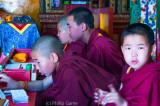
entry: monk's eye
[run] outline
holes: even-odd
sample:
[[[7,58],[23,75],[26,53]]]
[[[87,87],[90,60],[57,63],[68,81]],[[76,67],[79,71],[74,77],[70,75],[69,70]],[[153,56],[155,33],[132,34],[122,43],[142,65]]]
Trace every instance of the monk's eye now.
[[[138,50],[140,50],[144,49],[144,47],[138,47]]]
[[[126,50],[130,50],[131,48],[130,47],[126,47]]]

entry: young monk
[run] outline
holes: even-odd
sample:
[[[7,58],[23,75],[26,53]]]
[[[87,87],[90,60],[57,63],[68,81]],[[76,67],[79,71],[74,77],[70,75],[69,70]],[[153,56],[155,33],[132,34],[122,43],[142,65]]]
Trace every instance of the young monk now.
[[[154,34],[152,30],[149,26],[140,23],[136,23],[129,26],[125,29],[123,33],[121,38],[122,42],[122,46],[121,47],[125,60],[127,64],[124,68],[124,73],[121,80],[123,84],[123,85],[122,89],[118,93],[112,85],[109,86],[110,90],[110,92],[104,91],[100,89],[97,89],[95,95],[96,102],[101,102],[102,105],[110,106],[111,104],[109,103],[113,103],[118,106],[159,106],[160,104],[160,63],[154,63],[151,59],[151,55],[155,53],[155,49],[156,49],[154,42]]]
[[[105,33],[102,33],[102,30],[98,29],[94,29],[94,19],[93,15],[89,9],[84,7],[77,7],[70,11],[67,18],[67,22],[69,29],[70,36],[73,42],[74,41],[80,40],[86,44],[87,44],[87,46],[84,51],[85,57],[87,59],[111,73],[116,76],[116,77],[120,84],[120,79],[122,74],[123,60],[122,56],[118,48],[112,40],[105,36],[108,36],[103,34]]]
[[[46,76],[46,78],[42,80],[37,80],[39,81],[25,83],[23,82],[18,82],[3,74],[0,74],[1,80],[0,78],[0,82],[6,82],[7,84],[7,89],[13,89],[24,88],[29,91],[39,91],[36,100],[36,106],[55,105],[63,105],[65,106],[70,104],[80,106],[97,106],[97,103],[94,103],[94,89],[98,87],[102,89],[110,90],[106,86],[112,83],[114,83],[116,87],[117,85],[116,80],[114,76],[96,65],[87,60],[84,59],[70,51],[66,51],[62,56],[62,44],[58,40],[51,36],[41,36],[34,44],[31,51],[31,55],[36,64],[36,67],[39,71],[40,72]]]
[[[58,34],[57,35],[62,44],[64,45],[63,49],[64,53],[66,50],[70,50],[76,53],[81,56],[83,55],[82,52],[83,54],[83,50],[85,46],[85,44],[84,43],[80,41],[74,42],[72,42],[72,40],[69,35],[67,23],[67,16],[62,17],[60,20],[59,18],[57,26]]]
[[[62,44],[69,44],[73,41],[72,40],[69,36],[67,22],[67,16],[64,16],[58,20],[57,26],[58,34],[57,35]]]

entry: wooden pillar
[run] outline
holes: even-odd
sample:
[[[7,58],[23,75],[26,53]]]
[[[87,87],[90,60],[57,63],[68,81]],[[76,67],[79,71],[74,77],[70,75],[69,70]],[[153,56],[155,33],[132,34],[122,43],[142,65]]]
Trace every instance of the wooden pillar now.
[[[102,8],[102,0],[99,0],[99,8]]]

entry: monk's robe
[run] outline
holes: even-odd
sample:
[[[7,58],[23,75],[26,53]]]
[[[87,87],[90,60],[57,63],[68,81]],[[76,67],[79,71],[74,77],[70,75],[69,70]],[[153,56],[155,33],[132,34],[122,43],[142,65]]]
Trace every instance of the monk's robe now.
[[[155,63],[151,62],[140,69],[134,72],[129,72],[131,73],[125,74],[123,75],[121,80],[123,84],[123,86],[121,90],[120,91],[121,96],[126,100],[128,101],[129,105],[130,106],[159,106],[160,104],[160,63]],[[126,67],[130,67],[126,65],[125,70],[124,69],[125,73],[127,69],[128,70]]]
[[[64,45],[63,51],[66,52],[64,51],[68,51],[68,50],[73,52],[79,55],[79,56],[83,56],[83,52],[85,47],[85,43],[84,43],[81,41],[77,41],[75,42],[71,42],[71,44],[68,44]]]
[[[87,59],[99,66],[116,76],[117,80],[119,83],[120,85],[120,80],[122,75],[123,65],[124,61],[121,53],[120,52],[118,48],[112,40],[104,35],[102,35],[106,33],[104,33],[102,34],[100,29],[94,29],[94,30],[91,35],[89,39],[87,47],[84,52],[85,52],[86,56],[85,54],[86,59]]]
[[[100,88],[104,90],[109,90],[106,85],[113,84],[116,88],[117,86],[116,80],[115,76],[106,71],[98,66],[87,60],[82,58],[79,56],[69,51],[66,51],[61,58],[59,65],[55,73],[52,74],[53,80],[53,81],[55,84],[45,91],[43,93],[41,92],[42,95],[36,99],[37,106],[45,105],[46,103],[45,99],[46,100],[48,99],[47,103],[52,103],[52,105],[57,105],[59,102],[59,105],[64,106],[69,105],[69,103],[76,106],[97,106],[98,104],[94,102],[94,93],[96,88]]]
[[[109,37],[109,36],[105,31],[100,29],[101,28],[97,28],[95,29],[99,31],[98,32],[107,37]]]
[[[55,89],[54,88],[53,83],[47,90],[43,91],[38,91],[36,96],[35,105],[36,106],[54,106],[56,105],[50,103],[54,102],[54,96],[51,96],[51,91]]]

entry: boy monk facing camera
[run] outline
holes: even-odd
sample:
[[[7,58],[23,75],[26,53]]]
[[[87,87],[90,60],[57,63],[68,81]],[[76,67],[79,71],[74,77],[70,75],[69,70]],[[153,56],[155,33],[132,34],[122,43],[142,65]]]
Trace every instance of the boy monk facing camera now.
[[[115,105],[118,106],[159,106],[160,104],[160,64],[159,62],[155,63],[151,60],[151,55],[155,53],[156,49],[156,47],[154,43],[154,34],[151,28],[148,26],[144,24],[140,23],[136,23],[131,25],[130,25],[126,28],[122,34],[121,41],[122,39],[122,44],[121,48],[127,65],[125,65],[123,71],[123,75],[121,79],[121,81],[123,85],[122,89],[118,93],[112,85],[107,86],[110,88],[110,92],[104,91],[100,89],[96,89],[95,97],[95,101],[102,104],[102,105],[111,106]]]

